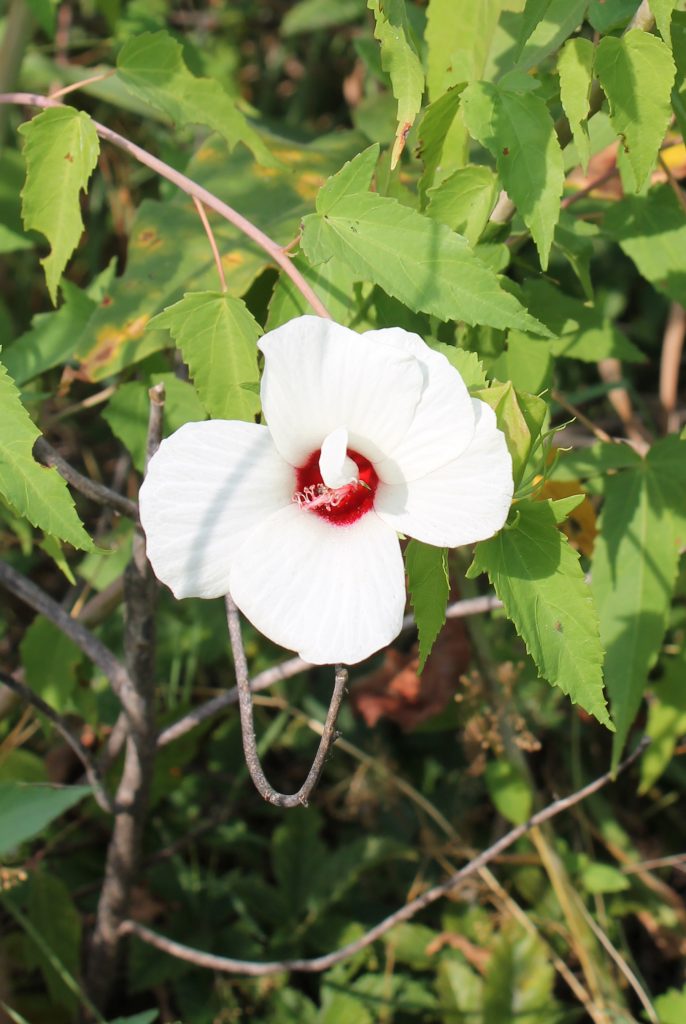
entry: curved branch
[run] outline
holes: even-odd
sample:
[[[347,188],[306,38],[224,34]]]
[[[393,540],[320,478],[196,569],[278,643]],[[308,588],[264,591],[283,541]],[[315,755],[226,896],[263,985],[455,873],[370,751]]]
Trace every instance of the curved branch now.
[[[228,626],[235,667],[243,744],[246,763],[252,780],[260,795],[269,803],[284,808],[305,806],[321,775],[326,759],[337,736],[335,727],[348,679],[348,673],[343,665],[336,666],[334,688],[318,749],[307,777],[300,789],[294,794],[278,793],[269,783],[262,768],[255,736],[252,697],[246,657],[243,645],[238,608],[228,594],[225,599]]]
[[[97,766],[79,740],[70,730],[64,718],[60,715],[29,687],[4,671],[0,670],[0,682],[9,689],[18,695],[20,699],[33,706],[50,721],[82,763],[89,783],[93,790],[93,795],[101,809],[110,814],[116,813],[115,807],[112,800],[105,789]]]
[[[265,251],[290,279],[318,315],[331,319],[331,315],[308,283],[279,245],[250,221],[220,199],[185,175],[99,122],[92,121],[99,136],[122,150],[161,176],[170,181],[187,194],[218,213]],[[0,105],[5,104],[36,106],[41,108],[58,107],[65,105],[48,97],[37,94],[20,92],[0,93]]]
[[[121,514],[136,521],[138,520],[138,512],[136,503],[113,490],[90,479],[79,472],[64,459],[59,454],[45,438],[39,437],[34,444],[33,451],[34,457],[47,466],[54,467],[58,472],[73,488],[92,500],[101,505],[110,507]]]
[[[410,920],[428,906],[449,894],[466,879],[477,872],[524,836],[531,828],[539,826],[597,792],[623,772],[642,754],[650,741],[645,737],[635,749],[618,767],[615,773],[608,771],[592,782],[566,797],[558,799],[534,815],[525,823],[514,828],[458,870],[444,882],[431,888],[387,917],[358,939],[337,950],[319,957],[266,962],[247,961],[219,956],[196,950],[167,938],[136,922],[127,919],[121,926],[121,934],[134,934],[147,943],[168,954],[197,966],[220,972],[255,977],[288,971],[314,973],[325,971],[367,947],[397,925]]]

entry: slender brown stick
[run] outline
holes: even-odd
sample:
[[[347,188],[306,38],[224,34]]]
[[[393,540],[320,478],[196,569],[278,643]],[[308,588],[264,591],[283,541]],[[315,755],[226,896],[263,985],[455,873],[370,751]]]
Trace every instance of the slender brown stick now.
[[[38,586],[11,567],[8,563],[0,561],[0,584],[25,603],[54,623],[104,673],[118,698],[124,703],[132,688],[131,680],[125,667],[105,645],[78,621],[70,616],[63,608]]]
[[[107,1006],[118,971],[122,951],[120,924],[129,915],[132,888],[138,871],[156,751],[155,694],[155,619],[157,584],[146,556],[145,538],[139,526],[134,533],[132,557],[124,574],[124,596],[125,618],[124,644],[127,668],[132,682],[132,688],[123,704],[127,729],[124,765],[116,796],[117,815],[107,852],[104,882],[100,893],[87,968],[88,991],[94,1003],[103,1008]],[[151,400],[146,451],[146,465],[160,444],[165,385],[159,384],[149,390]]]
[[[222,292],[227,292],[227,285],[224,270],[216,240],[203,205],[194,195],[193,201],[207,235],[213,255],[221,285]]]
[[[433,887],[388,916],[358,939],[333,952],[310,959],[291,959],[267,962],[246,961],[205,953],[169,939],[130,919],[122,923],[121,930],[122,934],[135,934],[142,940],[168,954],[197,966],[220,972],[256,977],[287,971],[316,973],[327,970],[367,947],[396,926],[413,918],[428,906],[451,893],[467,878],[476,873],[524,836],[531,828],[542,825],[600,790],[628,768],[644,751],[649,741],[645,738],[618,767],[615,773],[608,771],[592,782],[566,797],[556,800],[534,815],[525,823],[514,828],[458,870],[442,883]]]
[[[93,794],[99,806],[107,813],[115,814],[115,808],[112,800],[105,789],[97,766],[77,737],[73,734],[64,718],[60,715],[29,687],[6,672],[0,670],[0,681],[7,687],[19,696],[21,700],[33,706],[50,721],[82,763],[86,774],[87,779],[93,790]]]
[[[659,394],[663,430],[666,434],[676,432],[680,425],[677,409],[677,401],[680,367],[686,329],[686,311],[680,303],[672,303],[663,337],[660,367]]]
[[[276,806],[290,808],[307,805],[309,797],[319,781],[326,759],[337,736],[335,727],[348,680],[348,670],[342,665],[336,665],[334,687],[320,743],[312,765],[305,781],[295,794],[284,794],[276,791],[267,780],[262,767],[255,737],[252,698],[246,658],[242,639],[239,612],[231,597],[227,595],[225,599],[227,619],[236,675],[244,754],[251,779],[263,799]]]
[[[250,221],[213,194],[164,162],[99,122],[93,120],[93,124],[100,137],[111,143],[174,184],[184,192],[218,213],[263,249],[290,279],[318,315],[330,319],[331,315],[308,283],[279,245]],[[0,93],[0,104],[28,105],[44,108],[62,106],[59,102],[38,94],[20,92]]]
[[[570,402],[556,389],[551,389],[551,396],[554,400],[586,427],[597,439],[605,443],[614,443],[613,439],[606,431],[599,427],[577,407]]]
[[[110,507],[121,514],[136,521],[138,517],[137,504],[107,487],[92,480],[79,472],[65,460],[59,454],[43,437],[39,437],[34,444],[33,453],[36,458],[45,465],[54,467],[63,478],[75,489],[98,504]]]
[[[213,717],[238,702],[238,689],[235,687],[195,708],[182,718],[165,729],[158,737],[158,746],[164,746],[178,739],[203,722]],[[250,693],[257,693],[269,688],[278,682],[291,678],[314,667],[309,663],[296,656],[258,674],[250,683]],[[446,618],[451,619],[484,613],[503,606],[495,594],[460,600],[449,605],[446,611]],[[403,630],[408,629],[415,625],[415,616],[410,613],[405,616],[403,622]]]
[[[63,87],[55,91],[50,93],[49,98],[55,100],[62,98],[62,97],[87,86],[107,79],[113,76],[117,73],[115,69],[112,69],[90,77],[80,81]]]

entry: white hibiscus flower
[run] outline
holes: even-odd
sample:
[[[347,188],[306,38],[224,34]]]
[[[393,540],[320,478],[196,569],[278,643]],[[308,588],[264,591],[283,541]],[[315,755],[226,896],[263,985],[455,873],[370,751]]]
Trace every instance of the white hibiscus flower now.
[[[301,316],[263,336],[258,345],[266,357],[260,397],[267,425],[223,420],[188,423],[163,442],[152,459],[140,493],[140,514],[153,570],[178,598],[193,596],[212,598],[230,593],[243,614],[266,636],[312,663],[357,663],[388,644],[400,633],[405,603],[404,570],[398,532],[432,545],[454,547],[490,537],[504,525],[513,494],[512,462],[492,408],[470,396],[459,373],[419,337],[397,327],[360,334],[321,317]]]

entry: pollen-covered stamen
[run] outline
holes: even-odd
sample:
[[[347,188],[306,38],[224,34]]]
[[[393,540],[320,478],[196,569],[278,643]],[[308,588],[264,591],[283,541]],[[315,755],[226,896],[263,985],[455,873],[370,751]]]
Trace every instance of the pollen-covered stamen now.
[[[292,499],[304,511],[311,512],[336,525],[350,525],[373,508],[375,494],[378,483],[378,478],[372,465],[367,458],[354,451],[345,452],[346,460],[352,464],[356,472],[356,478],[348,480],[340,486],[332,487],[323,482],[321,471],[321,451],[314,451],[305,464],[296,470],[296,480],[297,486]]]

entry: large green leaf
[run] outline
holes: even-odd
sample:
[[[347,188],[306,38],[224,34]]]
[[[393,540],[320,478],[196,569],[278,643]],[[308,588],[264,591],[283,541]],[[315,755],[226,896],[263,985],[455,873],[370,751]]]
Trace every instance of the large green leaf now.
[[[54,786],[39,784],[27,784],[16,782],[1,782],[0,787],[0,856],[5,856],[42,831],[55,819],[91,793],[90,786]]]
[[[655,661],[666,629],[677,572],[680,548],[686,539],[686,443],[674,437],[657,441],[644,460],[635,455],[633,466],[607,479],[599,535],[596,541],[592,569],[592,585],[599,613],[601,638],[606,651],[605,678],[617,731],[613,747],[613,764],[618,762],[641,700],[649,672]]]
[[[210,415],[216,418],[253,420],[260,407],[257,395],[244,385],[257,385],[259,380],[256,345],[261,329],[241,300],[224,293],[201,292],[186,294],[183,299],[154,318],[150,326],[169,330],[181,350],[202,402]]]
[[[630,196],[612,205],[605,218],[604,226],[609,235],[618,242],[624,252],[633,260],[642,276],[675,301],[686,304],[686,218],[671,188],[667,184],[651,189],[645,196]]]
[[[372,281],[413,310],[429,312],[443,320],[463,320],[470,324],[481,323],[498,327],[515,326],[534,331],[542,329],[512,295],[503,290],[496,275],[474,255],[464,238],[451,232],[446,226],[401,205],[393,199],[363,192],[346,195],[327,187],[324,199],[317,201],[317,214],[304,218],[302,244],[309,261],[317,265],[335,256],[347,263],[359,279]],[[342,171],[349,177],[356,162],[366,159],[364,152]]]
[[[582,167],[586,172],[590,158],[590,143],[587,124],[590,93],[593,77],[593,66],[595,49],[591,41],[580,36],[568,41],[563,48],[558,59],[558,69],[560,80],[560,98],[569,123]]]
[[[564,178],[563,161],[552,118],[544,101],[530,92],[516,92],[481,82],[468,85],[463,95],[462,104],[466,123],[471,135],[489,150],[495,158],[504,189],[515,204],[531,233],[538,250],[542,268],[546,268],[559,214]]]
[[[670,97],[675,75],[675,67],[669,47],[657,37],[639,30],[632,30],[620,38],[606,36],[598,45],[595,58],[595,70],[610,104],[610,116],[614,128],[620,138],[626,159],[619,162],[624,186],[629,191],[640,192],[644,187],[652,170],[671,115]]]
[[[96,130],[88,115],[69,107],[46,109],[19,128],[25,139],[26,180],[22,193],[22,214],[25,227],[45,234],[51,246],[50,254],[42,260],[48,289],[54,305],[57,301],[57,286],[68,261],[79,241],[83,230],[80,206],[80,191],[85,190],[98,158],[99,146]]]
[[[280,166],[278,159],[271,153],[258,133],[236,107],[234,103],[218,82],[212,79],[195,77],[186,66],[181,45],[165,32],[141,33],[127,41],[118,55],[117,64],[118,74],[130,91],[164,113],[177,125],[202,124],[220,133],[232,148],[237,142],[242,142],[251,149],[255,157],[263,166],[274,167]]]
[[[447,558],[447,549],[431,546],[413,539],[409,542],[405,555],[406,568],[411,602],[413,607],[419,635],[419,673],[423,668],[434,643],[445,621],[445,615],[450,589]]]
[[[66,483],[54,468],[43,467],[33,459],[32,450],[36,439],[40,434],[21,403],[18,391],[4,366],[0,362],[0,493],[17,513],[45,532],[84,550],[90,550],[93,544],[79,519]]]
[[[428,51],[427,83],[431,100],[435,100],[448,89],[457,84],[477,79],[482,75],[502,6],[499,0],[434,0],[429,0],[425,35]]]
[[[398,104],[397,115],[398,125],[391,157],[391,168],[395,167],[402,151],[409,131],[421,106],[424,89],[424,73],[408,19],[404,0],[368,0],[368,6],[375,18],[375,37],[380,42],[382,67],[390,77],[393,94]]]
[[[576,553],[558,528],[556,506],[564,503],[546,502],[523,502],[517,506],[512,523],[493,538],[478,543],[469,576],[487,572],[498,595],[543,677],[556,686],[603,724],[611,726],[603,694],[602,673],[603,652],[600,641],[597,614]]]

